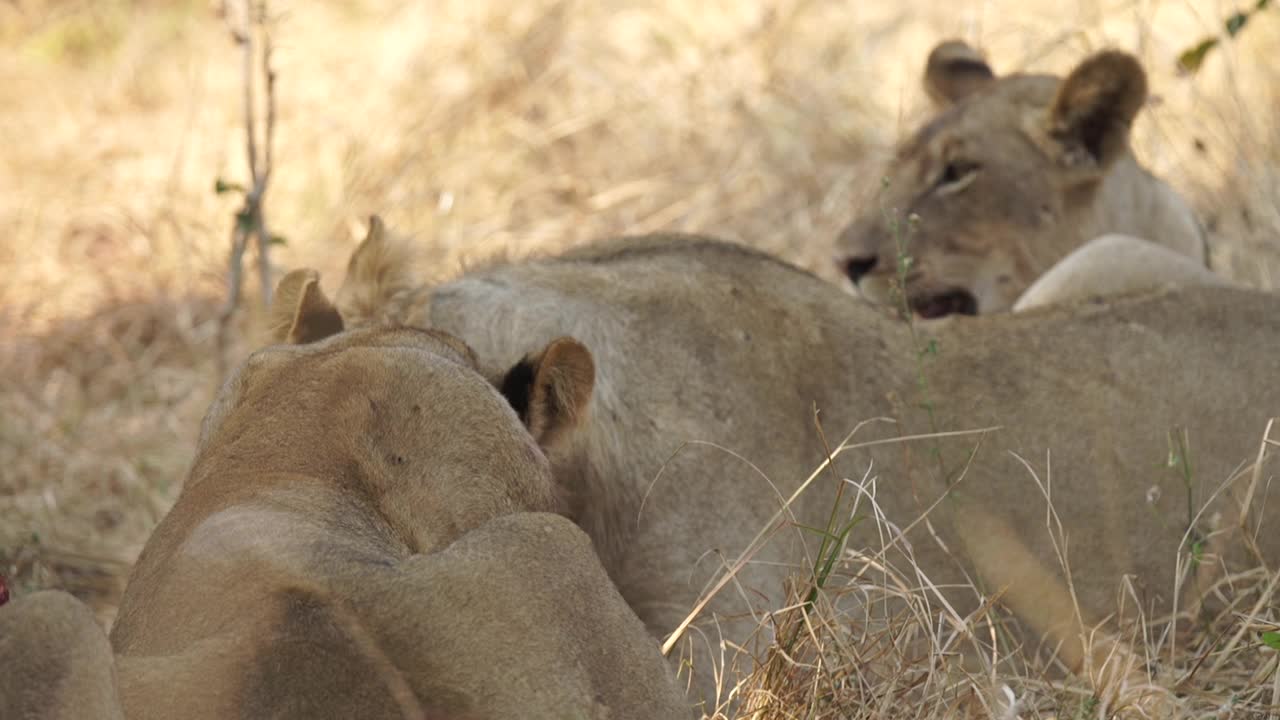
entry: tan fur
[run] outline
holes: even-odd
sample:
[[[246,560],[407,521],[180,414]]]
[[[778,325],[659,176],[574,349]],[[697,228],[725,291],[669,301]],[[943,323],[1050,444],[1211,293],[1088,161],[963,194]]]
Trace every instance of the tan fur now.
[[[955,313],[987,313],[1007,310],[1038,277],[1079,247],[1104,234],[1118,233],[1145,239],[1205,266],[1207,259],[1203,233],[1191,210],[1176,193],[1139,164],[1129,148],[1129,130],[1147,95],[1146,76],[1137,60],[1123,52],[1105,51],[1086,58],[1067,77],[1015,74],[996,78],[977,51],[955,40],[940,44],[929,57],[923,84],[939,107],[936,115],[904,141],[883,173],[888,185],[862,208],[837,241],[837,262],[862,296],[873,303],[901,307],[904,298],[898,288],[905,272],[905,302],[924,317]]]
[[[1151,242],[1129,236],[1112,234],[1096,238],[1070,254],[1037,279],[1018,299],[1011,310],[1020,312],[1053,304],[1103,298],[1135,290],[1156,288],[1164,286],[1227,285],[1225,280],[1194,260]]]
[[[16,599],[0,609],[0,715],[9,720],[78,720],[82,718],[123,720],[110,647],[105,633],[98,625],[88,607],[67,593],[49,590],[37,592]]]
[[[353,278],[353,282],[339,291],[335,299],[335,306],[343,316],[356,325],[377,321],[386,322],[417,302],[421,283],[417,265],[420,253],[409,238],[396,235],[389,230],[380,216],[371,215],[366,236],[348,262],[347,277]]]
[[[415,313],[468,342],[491,368],[508,368],[555,337],[571,335],[593,351],[596,373],[590,418],[554,462],[555,477],[576,497],[575,520],[587,531],[621,592],[656,637],[665,637],[675,629],[722,566],[737,558],[827,453],[813,426],[815,406],[831,447],[862,421],[894,417],[895,423],[872,422],[857,432],[855,443],[923,433],[996,428],[987,434],[851,449],[835,459],[836,478],[874,478],[876,498],[896,528],[914,528],[885,557],[903,569],[907,550],[962,618],[981,601],[963,587],[968,576],[1013,608],[1030,630],[1031,648],[1043,637],[1071,662],[1082,664],[1081,627],[1114,612],[1122,578],[1130,574],[1146,609],[1159,613],[1173,607],[1175,563],[1189,525],[1187,491],[1178,468],[1166,468],[1171,431],[1187,429],[1193,461],[1192,505],[1214,501],[1194,525],[1228,568],[1253,562],[1240,552],[1238,500],[1247,481],[1232,474],[1255,456],[1266,419],[1280,409],[1280,386],[1274,382],[1280,347],[1280,298],[1225,288],[1198,288],[1118,298],[1107,306],[1072,306],[995,318],[953,318],[929,325],[938,352],[923,356],[930,396],[922,398],[915,359],[922,356],[908,328],[890,315],[775,259],[708,239],[648,237],[613,241],[551,259],[475,272],[438,287]],[[815,536],[785,525],[711,604],[684,641],[693,649],[697,691],[714,697],[708,664],[721,632],[734,643],[746,643],[755,624],[745,607],[779,608],[785,574],[802,571],[817,546]],[[1257,490],[1245,523],[1272,565],[1280,561],[1280,536],[1268,520],[1280,516],[1280,493]],[[1021,457],[1045,484],[1068,537],[1067,552],[1082,618],[1076,618],[1047,526],[1047,499]],[[835,489],[826,474],[789,509],[798,525],[825,526]],[[854,528],[852,546],[873,553],[894,537],[894,530],[867,519]],[[911,524],[946,489],[938,465],[954,476],[978,447],[968,472],[924,524]]]
[[[530,394],[530,412],[526,422],[532,435],[542,441],[554,441],[560,429],[570,429],[578,424],[587,410],[594,380],[594,363],[588,350],[575,340],[568,338],[553,340],[543,352],[529,361],[538,369]]]
[[[320,289],[318,272],[308,269],[291,271],[280,281],[271,310],[269,326],[273,341],[301,344],[315,341],[339,332],[343,329],[343,318],[329,303]]]
[[[954,40],[941,43],[928,56],[923,82],[927,94],[936,104],[945,104],[956,101],[974,92],[994,79],[994,75],[981,54],[963,42]]]
[[[298,328],[330,327],[335,313],[311,272],[285,278],[302,296],[283,291],[277,297],[295,308],[286,337],[313,342],[270,347],[252,355],[222,389],[206,417],[192,470],[171,512],[159,524],[134,567],[110,638],[119,659],[123,702],[129,718],[415,718],[457,720],[484,718],[675,718],[688,712],[653,641],[613,587],[582,532],[559,514],[546,455],[582,419],[591,396],[590,354],[570,339],[550,344],[533,379],[555,378],[551,397],[523,386],[545,446],[541,448],[497,390],[477,372],[470,348],[444,333],[403,328],[359,330],[322,336]]]

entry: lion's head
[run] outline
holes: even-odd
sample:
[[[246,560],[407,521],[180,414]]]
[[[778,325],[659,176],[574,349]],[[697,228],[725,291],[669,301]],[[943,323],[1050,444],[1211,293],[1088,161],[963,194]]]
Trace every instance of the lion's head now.
[[[238,472],[249,466],[259,473],[289,473],[351,486],[356,496],[370,499],[408,547],[419,553],[436,550],[493,517],[519,511],[555,511],[560,505],[546,456],[585,416],[593,390],[594,366],[590,351],[571,338],[560,338],[520,363],[500,389],[479,373],[472,350],[447,333],[401,327],[345,330],[342,316],[320,289],[315,271],[299,269],[282,279],[273,312],[275,338],[281,342],[254,353],[224,385],[204,421],[189,487],[216,473]]]
[[[1136,164],[1129,147],[1129,127],[1147,98],[1147,78],[1137,59],[1119,51],[1104,51],[1087,58],[1066,76],[1014,74],[998,78],[977,51],[955,40],[937,46],[928,58],[923,84],[939,111],[899,146],[884,175],[883,191],[839,237],[836,261],[864,298],[879,304],[906,304],[922,317],[1007,310],[1030,284],[1056,262],[1092,238],[1108,232],[1123,232],[1161,243],[1185,254],[1204,253],[1198,227],[1172,191]]]

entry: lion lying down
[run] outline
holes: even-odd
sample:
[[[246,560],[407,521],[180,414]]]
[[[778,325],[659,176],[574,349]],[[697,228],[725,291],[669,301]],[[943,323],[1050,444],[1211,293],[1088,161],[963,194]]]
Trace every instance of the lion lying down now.
[[[1255,486],[1250,507],[1241,509],[1266,420],[1280,410],[1280,297],[1223,288],[1201,288],[1117,298],[1108,306],[1057,307],[1017,315],[953,319],[933,326],[933,345],[896,319],[791,266],[742,247],[691,237],[632,238],[604,243],[556,257],[474,270],[435,288],[416,287],[401,245],[377,221],[351,261],[339,304],[357,323],[406,322],[447,331],[466,341],[498,381],[527,375],[523,359],[557,337],[570,334],[592,350],[597,370],[591,413],[552,454],[553,472],[625,599],[659,639],[674,632],[724,566],[741,557],[761,530],[782,527],[709,605],[680,653],[692,651],[699,692],[715,697],[708,660],[720,656],[719,636],[745,644],[756,623],[748,609],[781,607],[784,576],[803,570],[819,539],[797,526],[825,527],[835,490],[826,472],[781,515],[780,506],[853,428],[857,444],[834,459],[837,478],[875,479],[875,500],[905,538],[869,519],[856,525],[849,547],[874,553],[888,543],[887,560],[906,568],[906,551],[945,595],[957,625],[982,602],[968,580],[1000,596],[1033,631],[1025,639],[1062,645],[1062,658],[1079,665],[1081,627],[1114,613],[1122,578],[1130,577],[1147,612],[1190,607],[1194,596],[1173,574],[1188,539],[1207,539],[1205,572],[1258,563],[1239,541],[1253,539],[1269,564],[1280,562],[1280,533],[1257,523],[1280,516],[1280,493]],[[1079,621],[1047,525],[1047,493],[1067,535]],[[1190,443],[1192,480],[1168,465],[1170,434],[1185,428]],[[905,436],[985,428],[986,434],[899,442]],[[925,525],[912,523],[948,489]],[[815,431],[815,407],[827,440]]]
[[[313,273],[293,273],[280,284],[281,336],[291,343],[258,351],[222,387],[203,424],[193,469],[173,509],[156,528],[134,568],[110,637],[118,660],[121,696],[127,718],[679,718],[690,714],[654,642],[614,589],[582,532],[554,512],[558,505],[544,451],[554,449],[584,420],[594,375],[590,353],[572,339],[546,343],[519,382],[505,388],[520,397],[527,428],[500,393],[476,372],[471,350],[441,332],[405,329],[342,331],[342,319],[320,292]]]
[[[923,83],[937,110],[901,144],[882,173],[886,183],[876,200],[865,204],[837,241],[836,263],[863,298],[875,304],[907,305],[926,319],[951,314],[983,314],[1165,285],[1222,284],[1208,269],[1205,236],[1191,209],[1177,193],[1140,164],[1129,146],[1130,127],[1147,98],[1147,78],[1137,59],[1119,51],[1103,51],[1086,58],[1065,77],[1017,73],[998,77],[977,51],[955,40],[939,44],[928,56]],[[1035,282],[1047,273],[1055,274],[1051,283]],[[895,288],[905,278],[905,299]]]

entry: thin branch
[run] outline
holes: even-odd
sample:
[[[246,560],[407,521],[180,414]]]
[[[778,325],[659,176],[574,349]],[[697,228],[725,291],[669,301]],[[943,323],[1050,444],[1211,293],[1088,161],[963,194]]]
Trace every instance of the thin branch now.
[[[243,256],[248,244],[248,237],[242,221],[238,215],[232,233],[228,275],[228,295],[218,319],[217,334],[217,351],[218,373],[220,378],[226,376],[228,334],[231,321],[239,305],[241,295],[242,281]]]
[[[270,33],[268,27],[266,0],[262,1],[259,20],[262,30],[262,73],[264,77],[266,109],[263,149],[264,155],[260,170],[254,172],[255,208],[255,229],[257,236],[258,259],[262,301],[266,305],[270,305],[272,294],[272,281],[270,259],[271,235],[268,230],[263,207],[264,196],[273,170],[273,152],[276,112],[275,73],[271,66],[272,46]]]
[[[228,17],[232,38],[241,48],[243,79],[243,120],[246,136],[246,155],[250,177],[249,187],[243,191],[243,203],[235,215],[228,269],[228,297],[220,314],[218,327],[219,371],[225,375],[227,350],[231,324],[242,297],[244,255],[250,244],[256,242],[261,299],[265,306],[270,304],[273,289],[270,258],[271,235],[265,216],[263,202],[273,168],[273,150],[277,109],[276,96],[276,75],[271,66],[272,47],[269,29],[269,15],[266,1],[243,0],[241,7],[243,13],[237,21]],[[256,69],[263,74],[266,116],[259,136],[254,76]],[[255,34],[261,34],[260,63],[256,51]]]
[[[265,79],[265,84],[267,111],[265,129],[265,141],[263,171],[260,177],[261,183],[264,187],[269,180],[273,169],[273,147],[277,105],[276,100],[276,74],[271,65],[271,61],[274,49],[269,30],[265,23],[266,6],[264,1],[262,10],[264,14],[262,66],[262,72]]]
[[[253,83],[254,63],[253,21],[251,4],[253,0],[245,0],[243,29],[237,37],[242,49],[243,66],[243,110],[247,141],[246,142],[248,166],[253,183],[257,185],[258,176],[257,161],[258,160],[255,115],[254,81]]]
[[[258,259],[258,270],[263,304],[268,307],[271,302],[273,289],[269,250],[271,243],[264,212],[263,214],[260,206],[256,214],[255,233],[257,237]]]

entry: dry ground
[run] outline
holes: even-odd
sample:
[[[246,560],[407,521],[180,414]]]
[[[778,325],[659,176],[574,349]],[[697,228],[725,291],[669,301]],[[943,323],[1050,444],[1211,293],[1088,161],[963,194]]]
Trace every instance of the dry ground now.
[[[1148,65],[1155,97],[1138,123],[1136,145],[1146,162],[1191,198],[1214,235],[1215,264],[1241,282],[1272,289],[1280,276],[1280,70],[1280,12],[1268,11],[1189,79],[1175,75],[1174,58],[1236,9],[1227,3],[1069,0],[834,2],[795,0],[667,0],[654,3],[334,0],[326,3],[276,2],[280,107],[276,167],[266,206],[275,229],[288,237],[276,263],[320,267],[331,288],[370,211],[423,238],[436,271],[447,275],[468,257],[563,247],[605,235],[665,229],[711,233],[770,249],[825,274],[832,238],[877,180],[878,159],[925,108],[917,78],[927,51],[939,39],[957,35],[985,48],[997,69],[1065,70],[1086,51],[1112,44],[1138,53]],[[0,351],[0,569],[23,591],[34,586],[64,585],[91,601],[109,624],[124,574],[150,529],[174,499],[215,381],[211,341],[235,199],[213,194],[215,178],[245,178],[237,56],[215,4],[191,0],[9,0],[0,4]]]

